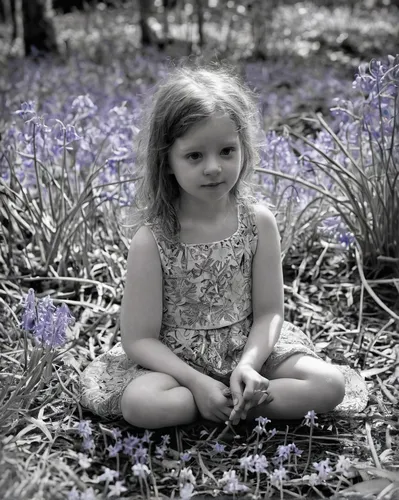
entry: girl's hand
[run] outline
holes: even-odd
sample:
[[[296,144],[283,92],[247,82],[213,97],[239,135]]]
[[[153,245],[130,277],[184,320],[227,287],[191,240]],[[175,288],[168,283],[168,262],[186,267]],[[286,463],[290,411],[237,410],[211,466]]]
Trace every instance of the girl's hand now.
[[[190,389],[194,397],[197,406],[202,418],[216,422],[224,422],[228,420],[233,406],[232,398],[230,397],[230,388],[221,382],[215,380],[208,376],[205,376],[198,379],[195,384],[190,386]]]
[[[245,419],[247,415],[248,410],[259,405],[266,401],[271,402],[273,398],[268,394],[267,390],[269,386],[269,380],[262,376],[253,368],[249,365],[241,365],[239,363],[232,373],[230,379],[230,387],[233,398],[234,407],[229,418],[233,424],[237,424],[240,419]]]

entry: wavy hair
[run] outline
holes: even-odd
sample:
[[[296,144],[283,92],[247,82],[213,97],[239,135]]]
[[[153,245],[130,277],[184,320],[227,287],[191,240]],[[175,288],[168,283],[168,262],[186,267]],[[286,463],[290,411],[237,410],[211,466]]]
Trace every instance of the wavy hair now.
[[[230,67],[218,65],[213,66],[179,67],[173,69],[157,86],[155,93],[148,98],[148,104],[141,117],[141,127],[136,139],[136,167],[135,172],[138,176],[135,186],[134,199],[126,219],[126,226],[133,229],[132,235],[146,222],[151,223],[159,221],[168,241],[177,242],[180,226],[174,204],[180,193],[178,183],[173,175],[168,174],[168,153],[175,140],[185,134],[191,126],[210,117],[216,112],[222,112],[228,115],[236,125],[243,153],[243,163],[239,177],[231,192],[235,197],[252,202],[257,202],[254,185],[250,180],[254,168],[259,162],[259,148],[261,141],[259,133],[261,129],[259,114],[256,104],[256,96],[242,81],[240,77]]]

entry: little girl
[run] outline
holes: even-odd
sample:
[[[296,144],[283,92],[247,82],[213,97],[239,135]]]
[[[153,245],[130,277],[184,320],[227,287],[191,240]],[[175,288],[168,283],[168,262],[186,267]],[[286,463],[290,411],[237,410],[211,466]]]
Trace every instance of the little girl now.
[[[112,418],[121,416],[134,426],[151,429],[191,423],[200,417],[216,422],[264,417],[301,420],[310,409],[317,413],[331,411],[346,399],[347,408],[363,410],[367,399],[363,386],[358,384],[354,397],[350,380],[354,372],[328,363],[315,354],[312,342],[299,328],[284,320],[283,279],[279,235],[275,218],[267,206],[257,200],[249,181],[258,159],[256,136],[260,126],[252,92],[224,68],[175,69],[158,87],[144,121],[137,150],[137,167],[142,173],[141,182],[136,191],[135,207],[136,221],[128,257],[126,281],[121,311],[121,342],[90,364],[81,376],[82,405],[100,416]]]

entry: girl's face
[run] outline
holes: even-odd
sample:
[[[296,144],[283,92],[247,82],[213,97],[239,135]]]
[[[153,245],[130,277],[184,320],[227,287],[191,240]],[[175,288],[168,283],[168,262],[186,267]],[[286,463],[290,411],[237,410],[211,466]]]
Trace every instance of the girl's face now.
[[[168,158],[171,174],[174,174],[180,187],[181,196],[190,196],[206,202],[215,201],[226,196],[236,184],[242,167],[242,150],[238,133],[234,123],[227,114],[218,113],[209,118],[205,119],[194,125],[182,136],[175,141],[170,149]],[[209,184],[218,184],[210,187]]]

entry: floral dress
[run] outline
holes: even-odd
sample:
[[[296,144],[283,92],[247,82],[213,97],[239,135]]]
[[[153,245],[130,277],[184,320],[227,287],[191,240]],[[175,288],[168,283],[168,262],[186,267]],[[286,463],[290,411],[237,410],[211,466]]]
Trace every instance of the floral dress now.
[[[253,322],[251,297],[252,291],[252,261],[257,247],[258,235],[253,205],[237,199],[238,228],[233,235],[220,241],[203,244],[170,243],[165,239],[160,223],[147,224],[156,241],[161,261],[163,276],[163,309],[162,324],[159,339],[177,355],[195,369],[229,385],[229,377],[239,361]],[[152,371],[137,364],[128,358],[119,341],[114,347],[91,362],[81,375],[81,405],[94,413],[105,418],[121,417],[120,401],[123,393],[130,381]],[[268,378],[280,363],[295,354],[300,353],[321,359],[316,353],[312,342],[297,326],[285,321],[282,326],[281,335],[272,352],[259,372]]]

